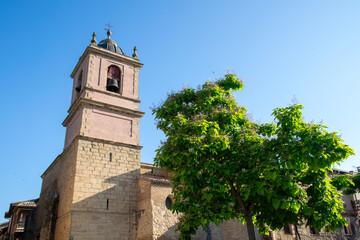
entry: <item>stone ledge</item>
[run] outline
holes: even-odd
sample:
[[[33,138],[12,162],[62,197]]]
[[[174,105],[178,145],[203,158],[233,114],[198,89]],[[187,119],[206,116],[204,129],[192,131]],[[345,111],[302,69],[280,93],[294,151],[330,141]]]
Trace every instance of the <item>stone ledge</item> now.
[[[143,148],[142,146],[128,144],[100,139],[89,137],[78,135],[77,135],[69,145],[64,149],[62,153],[58,155],[55,159],[50,165],[44,172],[41,176],[42,179],[50,170],[61,158],[73,145],[77,140],[83,140],[92,141],[109,144],[126,147],[135,149],[139,150]]]
[[[62,125],[66,127],[77,111],[81,106],[92,106],[106,109],[114,111],[123,113],[137,117],[141,117],[146,113],[139,111],[130,109],[117,106],[103,103],[98,101],[96,101],[89,99],[84,98],[80,98],[76,100],[76,101],[70,108],[68,112],[69,112],[68,116],[65,119],[62,124]]]
[[[108,91],[97,89],[91,87],[85,86],[84,89],[87,90],[93,91],[96,92],[102,93],[113,96],[118,98],[122,98],[123,99],[132,101],[138,103],[142,102],[138,99],[127,97],[124,96],[119,94],[120,93],[115,93]]]
[[[152,182],[150,183],[160,184],[169,185],[169,187],[171,187],[171,183],[170,179],[163,177],[150,174],[143,174],[138,177],[139,179],[143,179]]]

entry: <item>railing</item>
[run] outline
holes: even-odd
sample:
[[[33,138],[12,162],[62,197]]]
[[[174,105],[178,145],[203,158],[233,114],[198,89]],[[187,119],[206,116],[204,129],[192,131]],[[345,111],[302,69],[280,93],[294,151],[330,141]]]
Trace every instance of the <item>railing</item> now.
[[[360,200],[352,200],[351,203],[354,211],[360,211]]]
[[[15,232],[24,232],[25,226],[25,222],[20,222],[21,223],[17,223],[15,226]]]

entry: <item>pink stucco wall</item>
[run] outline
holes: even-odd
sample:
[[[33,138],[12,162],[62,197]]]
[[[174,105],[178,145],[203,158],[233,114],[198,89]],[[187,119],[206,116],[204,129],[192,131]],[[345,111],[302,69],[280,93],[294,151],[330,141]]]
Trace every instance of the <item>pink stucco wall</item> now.
[[[128,63],[116,61],[105,56],[100,56],[97,54],[95,54],[90,58],[89,71],[91,71],[91,75],[88,76],[87,81],[87,85],[99,90],[106,90],[107,70],[110,65],[114,65],[120,68],[122,80],[120,84],[121,91],[121,95],[125,97],[131,98],[138,99],[138,69]]]
[[[95,138],[108,140],[116,142],[121,142],[123,143],[136,145],[138,143],[134,137],[133,130],[134,119],[129,116],[108,110],[93,109],[89,118],[89,128],[87,132],[83,135]]]
[[[70,145],[73,140],[76,136],[80,134],[80,130],[82,117],[82,111],[81,113],[80,111],[76,113],[74,117],[70,123],[67,127],[66,131],[65,144],[65,148]]]
[[[74,78],[73,85],[73,91],[71,104],[73,109],[70,109],[68,120],[64,122],[67,129],[65,143],[65,148],[70,144],[77,135],[81,135],[101,139],[128,144],[139,145],[139,115],[129,115],[128,112],[139,111],[138,89],[139,73],[140,65],[135,62],[129,61],[129,57],[123,57],[119,55],[115,57],[104,50],[104,55],[94,51],[85,51],[85,55],[81,59],[72,77]],[[107,77],[108,67],[112,65],[116,66],[121,70],[120,93],[106,91]],[[86,107],[77,107],[77,103],[79,99],[87,99],[91,104],[86,103]],[[82,89],[79,94],[75,89],[79,84],[79,76],[82,71],[82,80],[81,85]],[[93,49],[95,46],[91,46],[87,49]]]

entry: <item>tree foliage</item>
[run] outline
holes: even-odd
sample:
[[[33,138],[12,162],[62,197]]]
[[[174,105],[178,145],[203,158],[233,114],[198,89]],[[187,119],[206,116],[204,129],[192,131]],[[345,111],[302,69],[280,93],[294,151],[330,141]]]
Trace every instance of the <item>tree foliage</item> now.
[[[172,207],[174,211],[182,214],[178,228],[181,232],[180,238],[187,239],[194,233],[199,226],[206,226],[211,222],[218,224],[223,221],[231,219],[238,219],[246,222],[249,239],[255,239],[254,224],[262,234],[270,229],[275,230],[282,228],[285,224],[296,224],[305,223],[319,230],[324,227],[328,230],[340,229],[345,222],[340,213],[343,209],[339,193],[328,176],[332,166],[353,154],[353,150],[343,143],[336,133],[326,131],[323,125],[303,122],[300,104],[282,108],[276,108],[273,113],[275,123],[258,124],[250,120],[247,116],[245,107],[238,106],[232,94],[233,91],[242,90],[244,84],[233,74],[227,74],[224,78],[213,82],[208,81],[197,89],[186,88],[178,92],[171,93],[161,105],[153,109],[158,128],[164,132],[166,138],[157,151],[155,164],[174,174],[172,181],[175,201]]]
[[[336,188],[338,191],[342,191],[345,195],[349,195],[354,194],[360,191],[360,173],[359,171],[356,175],[352,176],[348,174],[342,175],[337,175],[332,178],[332,183]]]

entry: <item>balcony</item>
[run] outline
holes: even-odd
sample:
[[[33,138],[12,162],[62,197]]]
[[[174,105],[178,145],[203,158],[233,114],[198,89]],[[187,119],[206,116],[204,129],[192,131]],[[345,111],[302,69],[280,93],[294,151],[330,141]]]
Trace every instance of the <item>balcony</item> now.
[[[353,210],[357,212],[358,211],[360,211],[360,200],[352,200],[351,202],[353,209]]]
[[[17,223],[15,226],[15,232],[20,233],[20,232],[24,232],[25,226],[25,222],[19,222],[21,223]]]

